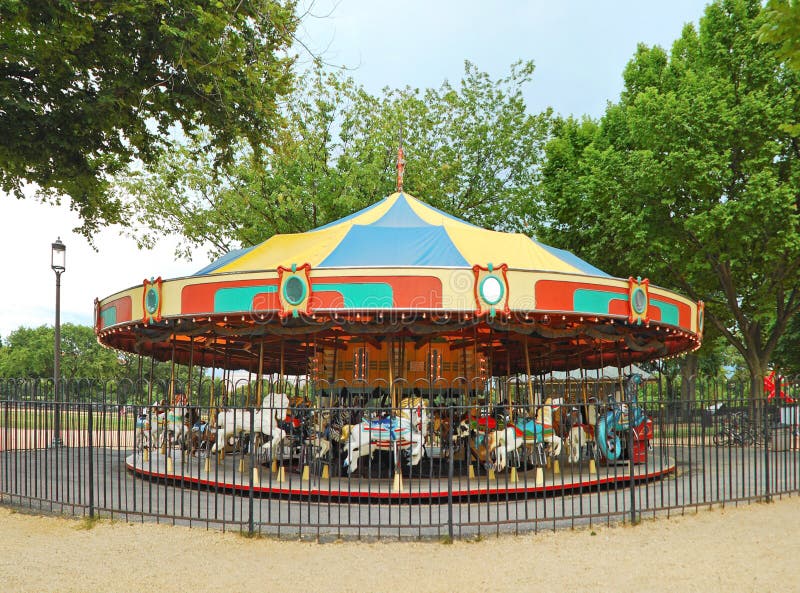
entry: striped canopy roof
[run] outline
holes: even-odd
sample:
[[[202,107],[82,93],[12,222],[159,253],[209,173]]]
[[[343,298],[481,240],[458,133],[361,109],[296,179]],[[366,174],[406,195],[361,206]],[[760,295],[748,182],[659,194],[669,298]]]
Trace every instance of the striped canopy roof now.
[[[276,235],[258,245],[228,253],[194,275],[164,280],[155,277],[96,302],[96,330],[101,344],[141,354],[150,353],[158,359],[217,366],[223,357],[227,368],[257,369],[263,360],[274,373],[279,360],[297,374],[308,372],[310,340],[325,349],[358,342],[381,352],[381,336],[400,334],[414,339],[416,353],[420,344],[449,342],[454,366],[467,349],[465,339],[473,337],[476,353],[484,352],[496,367],[491,372],[498,376],[512,369],[514,373],[626,364],[672,355],[701,346],[704,306],[636,277],[614,278],[568,252],[548,247],[524,235],[487,230],[450,216],[404,193],[395,193],[371,206],[335,222],[304,233]]]
[[[478,263],[506,264],[511,268],[568,273],[607,277],[606,273],[568,252],[544,245],[523,234],[492,231],[475,226],[432,207],[405,193],[394,193],[373,205],[339,220],[304,233],[276,235],[256,246],[230,252],[196,273],[201,275],[274,269],[289,262],[310,264],[312,268],[407,267],[448,267],[469,268]]]

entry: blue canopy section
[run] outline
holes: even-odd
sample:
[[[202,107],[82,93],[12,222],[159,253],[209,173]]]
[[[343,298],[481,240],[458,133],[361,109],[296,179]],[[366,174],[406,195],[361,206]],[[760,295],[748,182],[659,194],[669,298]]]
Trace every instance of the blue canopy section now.
[[[383,216],[369,226],[385,227],[408,228],[430,227],[432,226],[423,220],[412,210],[405,197],[402,195],[395,203]]]
[[[453,266],[468,267],[469,265],[453,244],[444,228],[430,225],[397,227],[373,225],[354,225],[335,249],[320,263],[320,267],[351,266]]]
[[[251,251],[255,246],[251,247],[230,251],[197,272],[193,275],[203,275],[208,274]]]
[[[567,263],[579,269],[583,272],[589,275],[608,277],[612,277],[610,275],[585,261],[568,251],[549,246],[532,239],[532,241],[545,250]]]
[[[351,266],[469,266],[443,227],[428,224],[413,211],[405,197],[401,195],[386,213],[376,221],[368,225],[353,225],[337,247],[320,263],[320,267]]]

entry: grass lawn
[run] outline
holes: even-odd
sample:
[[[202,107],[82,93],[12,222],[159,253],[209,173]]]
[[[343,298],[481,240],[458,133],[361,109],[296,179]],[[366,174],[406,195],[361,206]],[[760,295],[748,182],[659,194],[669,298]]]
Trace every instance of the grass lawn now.
[[[47,409],[28,407],[20,407],[8,409],[0,406],[0,427],[15,429],[39,429],[48,430],[53,429],[55,414],[52,409]],[[92,420],[94,430],[135,430],[135,415],[129,413],[125,415],[120,414],[116,406],[104,412],[94,410]],[[89,423],[89,413],[87,409],[81,410],[61,410],[61,430],[87,430]]]

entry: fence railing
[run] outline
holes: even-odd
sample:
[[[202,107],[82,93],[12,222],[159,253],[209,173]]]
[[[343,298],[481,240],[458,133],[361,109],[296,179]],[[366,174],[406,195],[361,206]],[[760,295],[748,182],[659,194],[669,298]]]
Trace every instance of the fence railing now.
[[[0,498],[4,503],[71,515],[99,515],[127,521],[154,521],[302,538],[372,537],[454,538],[638,519],[714,504],[736,504],[800,492],[800,410],[795,402],[727,396],[694,404],[687,414],[674,414],[673,401],[640,396],[639,403],[582,398],[543,392],[531,403],[476,397],[408,392],[402,402],[350,392],[346,402],[299,389],[290,399],[265,388],[259,408],[253,391],[250,406],[197,405],[194,401],[161,404],[170,392],[165,385],[123,385],[87,381],[64,388],[65,400],[54,402],[47,383],[0,382]]]

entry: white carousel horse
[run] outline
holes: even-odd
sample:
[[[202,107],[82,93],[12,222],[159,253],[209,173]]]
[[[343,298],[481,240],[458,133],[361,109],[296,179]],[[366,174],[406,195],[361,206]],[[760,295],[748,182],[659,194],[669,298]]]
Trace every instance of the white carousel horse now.
[[[313,448],[315,460],[322,459],[326,459],[331,449],[331,442],[320,433],[316,433],[309,438],[309,443]]]
[[[177,401],[174,406],[166,410],[164,421],[165,421],[165,436],[168,445],[179,444],[182,446],[188,431],[185,425],[185,420],[187,416],[187,409],[185,402]]]
[[[136,419],[135,426],[135,448],[139,451],[157,446],[165,424],[165,413],[159,402],[155,402],[150,406],[142,407]]]
[[[137,424],[143,432],[141,441],[143,448],[158,448],[166,437],[167,431],[167,426],[166,422],[167,410],[165,406],[165,399],[160,401],[155,401],[149,406],[145,407],[137,420]]]
[[[255,433],[259,433],[265,436],[271,436],[271,441],[263,443],[262,448],[266,450],[271,447],[272,459],[274,459],[279,450],[279,446],[286,436],[286,432],[278,424],[285,418],[289,404],[289,397],[285,394],[271,394],[264,396],[261,408],[252,412],[253,416],[251,421],[251,411],[246,409],[229,409],[221,411],[218,415],[216,439],[211,449],[212,453],[217,451],[217,447],[225,444],[227,435],[235,435],[241,432],[250,432],[251,424]]]
[[[409,451],[411,465],[415,466],[421,461],[424,450],[424,438],[427,433],[429,421],[425,401],[420,398],[406,398],[401,401],[399,415],[372,421],[364,421],[351,427],[347,441],[345,466],[350,474],[357,470],[360,456],[371,455],[376,450],[394,450],[395,442],[399,449]]]
[[[597,423],[598,415],[598,403],[593,397],[585,406],[586,418],[581,417],[580,411],[574,410],[571,414],[577,413],[578,418],[573,417],[573,421],[568,438],[568,461],[575,464],[581,460],[581,452],[586,444],[595,443],[595,427]]]
[[[549,454],[553,457],[559,457],[562,447],[562,440],[555,432],[553,425],[553,412],[560,407],[563,400],[548,398],[536,414],[536,419],[524,421],[509,425],[504,430],[491,432],[487,436],[487,446],[490,457],[494,457],[493,469],[498,472],[503,471],[507,466],[508,457],[527,445],[534,446],[539,443],[549,443]]]
[[[330,411],[326,410],[321,412],[318,417],[315,413],[314,418],[310,423],[313,428],[308,437],[308,443],[311,447],[313,452],[313,460],[326,460],[332,447],[332,440],[338,444],[338,441],[341,437],[341,427],[335,430],[332,426],[332,420]]]

